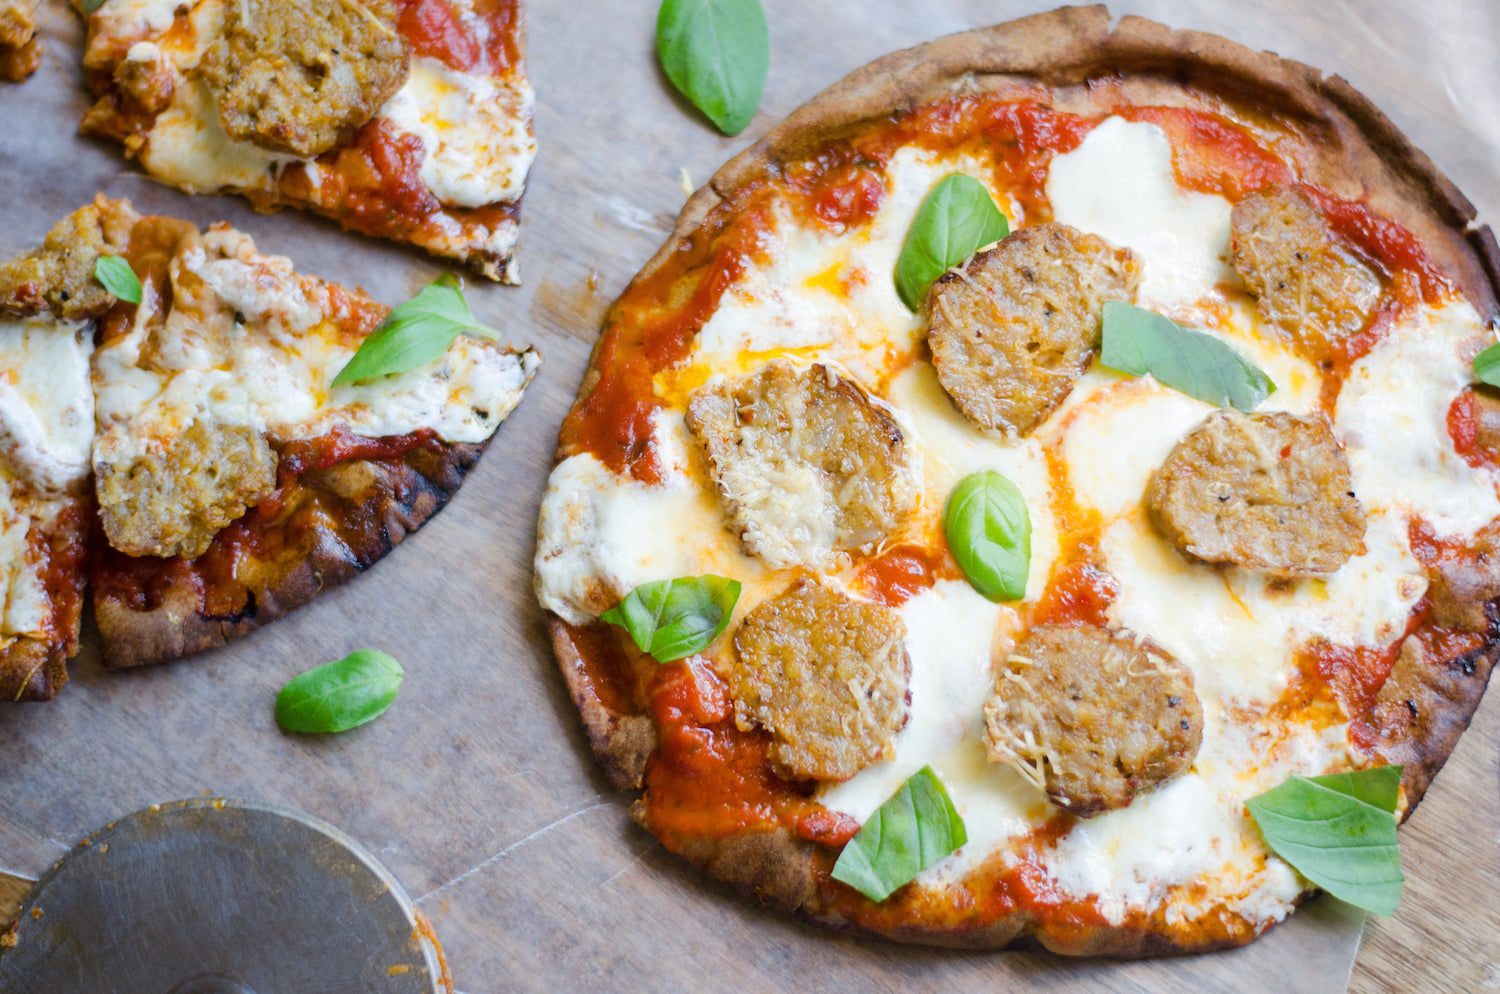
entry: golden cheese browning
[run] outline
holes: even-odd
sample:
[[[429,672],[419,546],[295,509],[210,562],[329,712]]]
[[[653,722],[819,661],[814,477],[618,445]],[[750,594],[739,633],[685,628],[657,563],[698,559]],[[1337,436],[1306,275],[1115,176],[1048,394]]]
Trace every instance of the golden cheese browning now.
[[[991,761],[1011,764],[1058,805],[1081,817],[1126,806],[1139,794],[1153,789],[1190,768],[1202,741],[1203,714],[1190,671],[1156,646],[1090,626],[1041,625],[1027,631],[1001,666],[994,693],[984,707],[987,753]]]
[[[1206,562],[1235,564],[1280,575],[1320,574],[1334,572],[1352,556],[1363,551],[1365,512],[1352,491],[1348,461],[1324,416],[1308,418],[1282,413],[1246,415],[1227,409],[1216,412],[1178,443],[1162,466],[1151,475],[1145,506],[1159,530],[1179,551]]]
[[[1234,206],[1231,218],[1232,263],[1255,299],[1260,316],[1295,339],[1319,351],[1363,329],[1382,288],[1377,274],[1339,242],[1321,214],[1301,193],[1290,187],[1277,187],[1246,197]]]
[[[247,426],[223,425],[197,419],[177,437],[121,463],[96,461],[96,488],[103,527],[110,544],[128,555],[196,557],[205,551],[217,532],[272,494],[275,487],[277,460],[262,432]]]
[[[36,34],[38,25],[35,10],[38,0],[0,0],[0,78],[14,82],[22,81],[39,67],[41,58],[41,46]]]
[[[757,606],[745,619],[733,639],[737,654],[729,678],[739,728],[763,727],[771,733],[770,761],[779,774],[792,779],[846,780],[870,764],[893,756],[894,738],[908,720],[910,664],[904,645],[905,628],[896,612],[872,603],[858,601],[811,580],[801,579],[782,594]]]
[[[48,308],[58,317],[71,320],[99,316],[116,300],[94,276],[95,264],[101,255],[123,253],[138,216],[124,200],[108,200],[101,198],[94,204],[78,209],[55,225],[40,248],[0,265],[0,311],[35,313]]]
[[[1101,238],[1056,222],[1021,229],[990,250],[977,254],[963,270],[951,270],[935,284],[928,298],[928,340],[940,382],[964,416],[983,429],[1024,436],[1034,430],[1066,396],[1099,344],[1102,304],[1108,298],[1133,302],[1140,282],[1140,263],[1129,249],[1117,249]]]
[[[367,121],[404,82],[408,73],[408,46],[395,30],[395,10],[389,0],[243,0],[225,5],[224,33],[203,58],[201,72],[218,96],[220,119],[227,133],[270,150],[310,158],[335,147]]]
[[[830,365],[800,366],[788,360],[774,360],[752,375],[736,382],[715,381],[696,391],[687,407],[687,424],[706,452],[713,479],[730,522],[748,551],[775,568],[832,564],[840,551],[870,552],[906,527],[921,501],[921,488],[903,432],[891,415]]]

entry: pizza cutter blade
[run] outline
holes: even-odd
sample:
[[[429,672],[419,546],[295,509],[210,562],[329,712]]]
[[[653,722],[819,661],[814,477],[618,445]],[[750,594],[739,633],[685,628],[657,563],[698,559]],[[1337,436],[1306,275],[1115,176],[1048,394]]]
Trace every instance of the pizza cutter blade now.
[[[355,992],[430,994],[447,988],[436,946],[425,938],[410,900],[390,873],[367,851],[336,828],[305,814],[255,801],[202,798],[153,806],[112,823],[83,841],[42,877],[21,906],[11,948],[0,951],[0,991],[58,994],[313,994]]]

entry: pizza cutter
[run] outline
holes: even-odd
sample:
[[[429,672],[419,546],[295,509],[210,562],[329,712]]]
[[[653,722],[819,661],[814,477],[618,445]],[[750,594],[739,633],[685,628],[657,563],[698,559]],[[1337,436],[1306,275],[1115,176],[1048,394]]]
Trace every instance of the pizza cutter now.
[[[312,994],[352,992],[427,994],[449,989],[436,947],[400,885],[370,853],[338,829],[308,815],[257,801],[200,798],[153,806],[115,821],[80,843],[40,879],[22,904],[11,948],[0,950],[0,991],[58,994]]]

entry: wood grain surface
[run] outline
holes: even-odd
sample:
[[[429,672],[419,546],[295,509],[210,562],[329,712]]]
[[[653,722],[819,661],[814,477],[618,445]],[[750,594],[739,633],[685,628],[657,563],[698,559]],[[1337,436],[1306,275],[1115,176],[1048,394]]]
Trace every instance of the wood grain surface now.
[[[92,631],[56,703],[0,709],[0,870],[0,913],[20,898],[14,877],[34,878],[94,827],[153,802],[206,794],[256,797],[306,810],[341,827],[379,855],[435,924],[461,991],[590,990],[768,990],[1158,992],[1169,991],[1500,990],[1500,701],[1493,694],[1402,835],[1407,897],[1394,918],[1370,923],[1350,982],[1359,919],[1316,901],[1245,951],[1135,965],[1067,962],[1048,956],[916,949],[834,935],[781,919],[701,879],[628,821],[626,803],[596,772],[551,659],[530,579],[536,512],[559,423],[581,375],[604,308],[666,236],[684,200],[683,177],[699,182],[801,102],[865,61],[921,40],[1046,9],[1021,0],[766,0],[773,50],[764,104],[742,137],[723,139],[668,89],[652,55],[656,0],[531,2],[529,55],[541,149],[524,205],[520,288],[470,286],[478,317],[543,350],[547,366],[452,505],[365,576],[239,643],[190,660],[130,673],[103,672]],[[1222,34],[1342,74],[1374,99],[1494,221],[1500,218],[1500,65],[1492,54],[1500,17],[1495,0],[1335,0],[1314,6],[1291,0],[1131,0],[1112,9]],[[86,101],[78,66],[79,26],[60,0],[45,0],[48,53],[36,78],[0,89],[0,169],[12,194],[0,209],[0,258],[37,243],[57,217],[101,191],[202,223],[227,219],[311,273],[353,284],[394,305],[443,271],[434,261],[291,212],[265,218],[230,198],[185,196],[146,180],[108,146],[73,135]],[[368,645],[393,653],[408,669],[400,700],[380,721],[326,740],[281,734],[271,716],[275,690],[297,671]]]

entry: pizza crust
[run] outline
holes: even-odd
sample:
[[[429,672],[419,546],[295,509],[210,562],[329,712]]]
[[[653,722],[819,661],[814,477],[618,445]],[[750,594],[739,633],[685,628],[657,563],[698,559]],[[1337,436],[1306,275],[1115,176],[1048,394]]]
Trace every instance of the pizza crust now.
[[[1130,102],[1182,103],[1181,79],[1200,93],[1218,92],[1270,108],[1315,132],[1320,146],[1312,161],[1298,162],[1305,179],[1345,198],[1361,200],[1411,231],[1488,325],[1500,319],[1500,246],[1488,225],[1476,225],[1474,205],[1371,102],[1340,77],[1202,32],[1178,31],[1136,16],[1122,17],[1112,30],[1105,6],[1056,10],[944,38],[878,59],[825,90],[720,169],[687,200],[670,237],[642,268],[630,287],[650,278],[744,189],[776,175],[779,164],[907,110],[959,93],[987,93],[1036,83],[1066,89],[1097,75],[1127,74],[1117,90]],[[1491,624],[1482,651],[1454,660],[1399,659],[1387,684],[1395,705],[1413,710],[1417,718],[1373,748],[1387,762],[1404,764],[1402,817],[1409,815],[1473,715],[1500,650],[1500,625]],[[1063,942],[1037,936],[1037,920],[1018,910],[976,930],[874,924],[868,928],[896,941],[970,948],[1041,947],[1073,955],[1144,957],[1235,946],[1255,936],[1249,924],[1218,937],[1194,934],[1180,944],[1146,928],[1077,926]],[[816,869],[819,847],[790,837],[777,840],[695,839],[681,854],[712,875],[772,903],[795,907],[802,916],[836,928],[850,921],[796,884]],[[639,788],[653,739],[649,717],[615,713],[593,694],[565,622],[549,613],[549,632],[565,682],[580,711],[594,754],[618,788]],[[571,413],[576,413],[600,381],[601,336],[595,346]],[[1060,94],[1056,105],[1077,112],[1090,110],[1087,92]],[[560,439],[557,462],[573,454]]]
[[[416,452],[399,461],[370,464],[378,473],[359,503],[372,499],[376,513],[333,525],[326,517],[314,525],[306,554],[299,548],[278,559],[254,559],[239,580],[249,589],[251,609],[233,618],[218,618],[201,614],[198,593],[188,585],[172,583],[154,609],[135,611],[121,599],[95,588],[94,608],[102,642],[102,662],[108,668],[124,668],[165,661],[228,643],[249,633],[359,575],[442,509],[456,492],[487,444],[445,444],[436,458]]]

